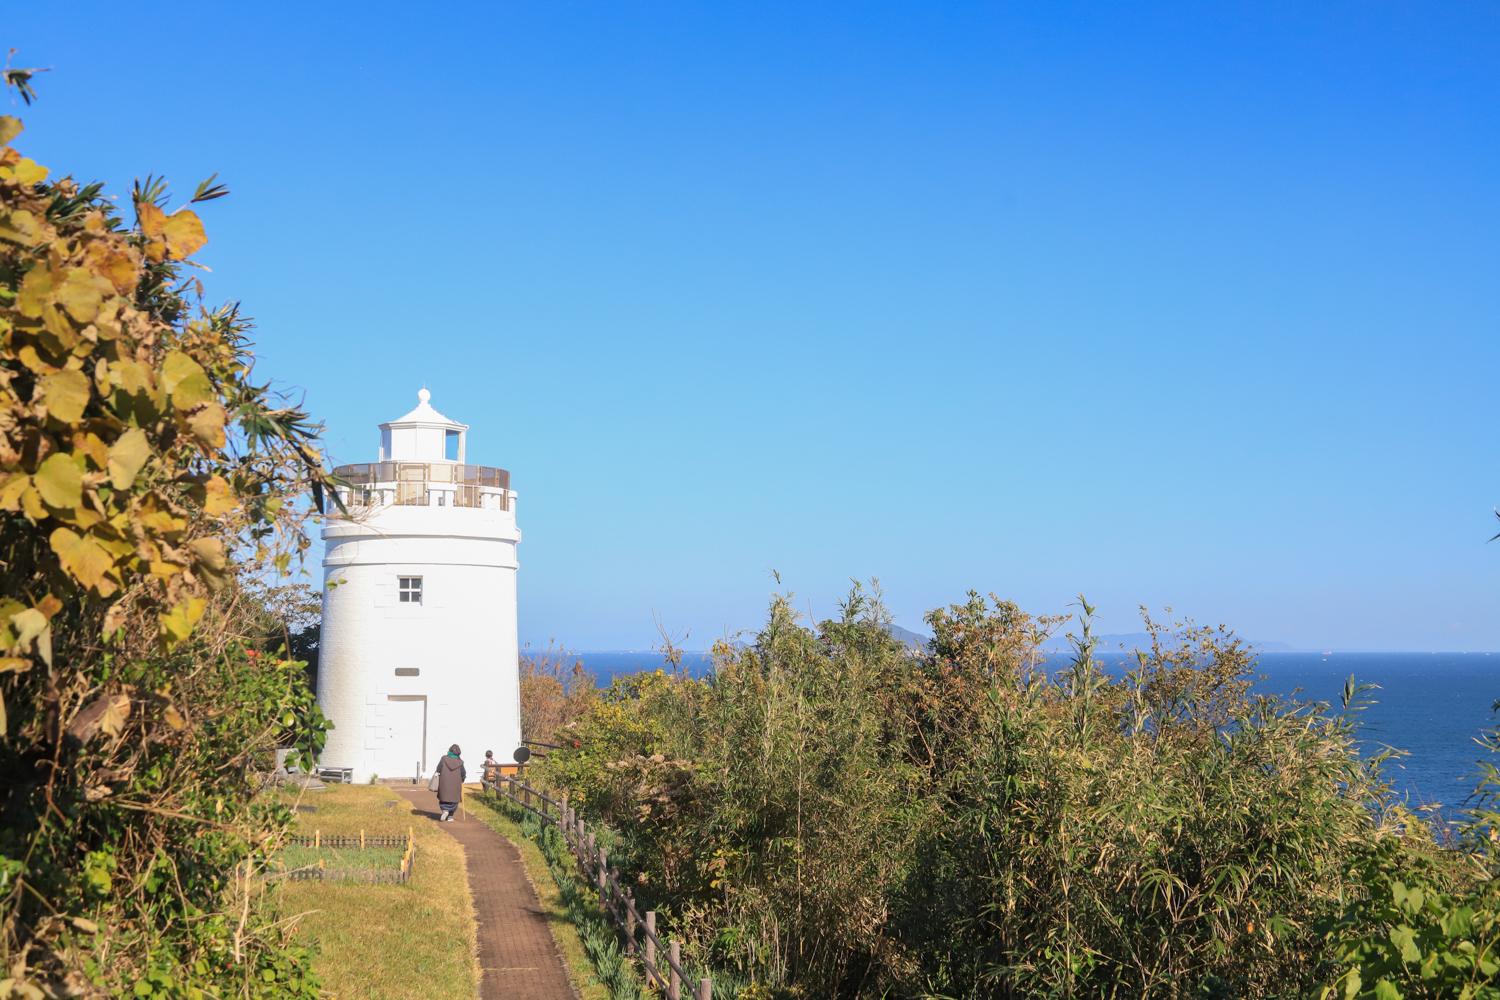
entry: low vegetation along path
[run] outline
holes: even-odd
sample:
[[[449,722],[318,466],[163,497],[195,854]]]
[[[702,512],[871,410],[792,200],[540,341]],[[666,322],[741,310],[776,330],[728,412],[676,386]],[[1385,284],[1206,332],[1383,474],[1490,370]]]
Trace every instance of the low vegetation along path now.
[[[469,817],[461,810],[459,819],[442,827],[465,848],[469,884],[476,911],[478,949],[481,968],[480,1000],[576,1000],[543,912],[516,847],[485,824]],[[434,795],[422,789],[400,789],[396,791],[423,815],[436,820]]]

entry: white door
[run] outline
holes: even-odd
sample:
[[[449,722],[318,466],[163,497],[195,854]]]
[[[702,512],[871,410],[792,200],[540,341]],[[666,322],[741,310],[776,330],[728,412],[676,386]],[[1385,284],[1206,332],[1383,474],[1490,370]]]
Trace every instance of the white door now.
[[[428,770],[425,751],[426,696],[389,696],[385,714],[387,730],[380,755],[377,773],[382,778],[424,777]]]

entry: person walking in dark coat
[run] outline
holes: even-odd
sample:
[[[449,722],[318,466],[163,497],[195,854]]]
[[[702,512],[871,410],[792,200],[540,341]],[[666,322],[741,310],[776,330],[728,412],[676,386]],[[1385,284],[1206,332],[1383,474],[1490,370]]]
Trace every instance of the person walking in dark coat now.
[[[438,764],[436,772],[437,782],[437,794],[440,810],[439,821],[453,821],[462,796],[462,786],[466,777],[466,769],[460,755],[461,751],[458,745],[454,744]]]

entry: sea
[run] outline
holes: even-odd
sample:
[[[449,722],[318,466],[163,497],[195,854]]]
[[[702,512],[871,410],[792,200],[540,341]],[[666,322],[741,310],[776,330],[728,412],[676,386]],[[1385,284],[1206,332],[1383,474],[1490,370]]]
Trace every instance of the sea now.
[[[1375,687],[1363,696],[1369,704],[1356,715],[1363,751],[1371,755],[1389,746],[1405,754],[1386,765],[1387,777],[1412,807],[1431,806],[1454,819],[1475,786],[1480,764],[1492,756],[1476,742],[1485,731],[1500,724],[1493,707],[1500,698],[1500,653],[1264,652],[1258,658],[1256,690],[1338,705],[1347,677]],[[602,686],[614,677],[665,666],[658,651],[577,653]],[[697,677],[710,671],[713,662],[706,651],[683,654],[683,667]],[[1121,654],[1105,654],[1106,666],[1119,666]]]

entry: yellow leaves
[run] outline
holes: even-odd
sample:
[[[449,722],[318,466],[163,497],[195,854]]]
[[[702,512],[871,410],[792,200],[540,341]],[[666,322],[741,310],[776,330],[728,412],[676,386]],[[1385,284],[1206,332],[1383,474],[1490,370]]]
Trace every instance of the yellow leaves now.
[[[184,729],[186,725],[186,720],[175,706],[168,704],[163,711],[163,720],[175,731],[180,731]]]
[[[43,375],[52,373],[61,370],[58,366],[51,365],[41,358],[34,346],[29,344],[24,346],[17,352],[18,358],[26,368],[37,374]]]
[[[107,466],[111,483],[116,489],[123,490],[128,489],[151,456],[150,444],[144,431],[137,428],[129,430],[118,438],[109,450]]]
[[[222,541],[216,538],[207,537],[192,540],[188,546],[199,569],[206,569],[214,573],[222,573],[227,567],[226,555]]]
[[[64,370],[42,377],[41,382],[42,394],[50,416],[65,424],[75,424],[82,416],[90,398],[90,380],[81,371]]]
[[[52,638],[49,616],[42,608],[32,607],[18,611],[11,616],[7,630],[13,637],[9,652],[30,652],[34,644],[36,652],[49,667],[52,663]]]
[[[10,625],[16,636],[15,642],[18,646],[27,647],[48,628],[48,619],[38,608],[26,608],[10,616]]]
[[[40,522],[48,516],[48,512],[42,501],[40,495],[28,479],[27,488],[22,492],[21,499],[22,511],[28,519],[35,523]]]
[[[122,694],[110,697],[100,721],[100,730],[110,736],[119,736],[131,713],[131,703],[129,698]]]
[[[114,568],[115,560],[111,555],[98,541],[87,535],[80,535],[67,528],[59,527],[53,531],[49,540],[52,549],[59,559],[64,570],[83,586],[93,590],[101,596],[107,597],[117,589],[115,582],[107,575]]]
[[[161,616],[160,621],[163,634],[169,645],[185,640],[192,632],[196,624],[202,617],[206,604],[203,598],[189,597]]]
[[[176,408],[184,411],[214,398],[213,388],[203,368],[191,357],[180,351],[171,351],[164,360],[161,368],[162,386],[171,397]]]
[[[185,423],[188,430],[197,441],[210,448],[216,449],[224,447],[226,440],[224,429],[227,419],[224,409],[216,400],[215,390],[207,374],[200,364],[184,352],[172,350],[164,360],[161,369],[161,385],[169,395],[176,410],[186,415]]]
[[[88,266],[97,274],[109,282],[118,294],[127,295],[133,292],[139,280],[139,263],[130,248],[121,248],[104,241],[97,241],[90,244],[85,256]]]
[[[216,538],[202,538],[191,541],[188,547],[192,554],[196,570],[201,578],[213,589],[217,589],[227,581],[229,567],[226,553],[222,542]]]
[[[97,315],[105,295],[113,294],[113,286],[103,277],[86,268],[74,267],[66,270],[62,281],[55,291],[55,300],[78,322],[84,324],[91,322]]]
[[[158,509],[153,505],[147,505],[136,519],[140,525],[156,535],[170,537],[180,534],[187,526],[186,521],[182,518],[173,515],[170,511]]]
[[[27,271],[20,284],[17,295],[16,306],[23,316],[30,318],[41,317],[43,308],[51,302],[55,288],[54,273],[49,267],[38,265]]]
[[[66,509],[78,507],[82,499],[82,469],[80,464],[72,455],[56,453],[46,458],[32,479],[43,501],[53,508]]]
[[[163,231],[163,235],[174,257],[185,258],[203,247],[208,242],[201,220],[197,214],[187,209],[180,209],[167,218]]]
[[[0,238],[25,246],[31,246],[41,241],[44,231],[42,225],[34,214],[27,210],[20,209],[6,213],[0,214]]]
[[[150,390],[151,384],[146,367],[133,360],[126,358],[112,362],[108,370],[111,383],[127,393],[134,394]]]
[[[25,588],[53,589],[75,611],[67,618],[79,651],[105,640],[130,643],[135,620],[157,621],[161,642],[191,641],[206,614],[211,590],[234,574],[238,522],[224,522],[247,503],[278,495],[299,470],[290,451],[267,462],[238,463],[224,454],[230,422],[272,412],[263,390],[249,382],[252,359],[241,334],[249,324],[229,309],[221,313],[200,309],[203,292],[181,263],[207,245],[199,214],[138,203],[138,229],[122,231],[108,202],[63,180],[55,193],[34,183],[47,173],[10,146],[22,125],[0,115],[0,253],[12,266],[0,276],[0,376],[10,373],[10,392],[0,392],[0,520],[15,537],[33,536]],[[57,618],[22,601],[0,612],[0,673],[38,663]],[[81,732],[129,735],[147,716],[163,730],[187,725],[188,708],[178,712],[153,698],[132,708],[130,693],[94,706]],[[297,543],[296,514],[267,508],[267,518],[283,517]],[[81,189],[83,197],[59,213],[51,206]]]
[[[10,598],[2,598],[0,602],[0,648],[8,652],[28,652],[31,643],[46,624],[47,616],[38,609],[29,608],[20,601]],[[32,614],[26,615],[29,610]]]
[[[223,407],[216,403],[210,403],[203,406],[191,415],[187,421],[190,431],[199,442],[213,449],[221,449],[226,445],[225,425],[227,417]]]
[[[22,494],[30,488],[31,482],[30,477],[23,473],[13,473],[4,479],[0,479],[0,511],[16,512],[20,509]]]
[[[67,734],[82,743],[87,743],[100,732],[116,738],[122,733],[131,713],[131,702],[129,696],[123,693],[100,695],[79,712],[67,726]]]
[[[222,476],[212,475],[203,486],[203,507],[206,514],[214,517],[230,513],[236,508],[236,502],[228,482]]]
[[[103,469],[107,466],[109,451],[109,446],[97,435],[91,432],[84,432],[80,434],[74,433],[73,442],[76,450],[87,458],[92,466],[97,469]]]
[[[49,172],[47,168],[26,157],[16,157],[14,163],[0,163],[0,180],[11,179],[25,185],[34,185],[45,180]]]
[[[115,290],[110,281],[86,267],[69,267],[57,269],[47,264],[38,264],[26,272],[17,291],[16,307],[23,317],[41,319],[46,332],[51,335],[52,342],[43,341],[43,346],[56,357],[68,351],[79,341],[74,324],[86,325],[98,318],[107,298],[114,300]],[[112,306],[107,312],[111,315],[117,310]]]
[[[200,218],[193,211],[183,208],[169,216],[151,202],[139,201],[136,206],[142,232],[149,238],[146,249],[147,256],[154,261],[185,259],[206,244],[207,240]]]

